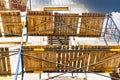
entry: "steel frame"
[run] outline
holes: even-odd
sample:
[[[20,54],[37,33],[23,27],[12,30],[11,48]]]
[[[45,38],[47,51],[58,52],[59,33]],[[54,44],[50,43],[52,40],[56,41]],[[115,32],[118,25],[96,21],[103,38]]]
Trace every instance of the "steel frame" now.
[[[112,21],[114,25],[115,29],[112,33],[112,34],[114,37],[117,43],[119,44],[120,36],[120,32],[116,24],[112,18],[111,15],[107,15],[107,20],[104,33],[103,36],[104,39],[106,43],[107,46],[108,44],[108,43],[105,37],[106,37],[107,33],[107,28],[111,29],[112,30],[109,26],[108,28],[109,23],[108,25],[109,21],[109,20],[113,20]],[[19,67],[20,63],[20,59],[21,60],[22,74],[22,79],[20,80],[23,80],[24,76],[24,71],[25,73],[24,69],[24,65],[23,56],[29,56],[27,55],[23,55],[22,52],[22,45],[21,43],[20,45],[19,56],[18,54],[19,58],[18,56],[18,62],[16,70],[16,73],[15,80],[17,80]],[[115,38],[116,32],[119,32],[119,38]],[[69,71],[67,72],[72,72],[77,70],[77,68],[73,69],[75,70]],[[64,65],[65,64],[55,63],[56,64]],[[90,66],[92,65],[90,64],[86,67]],[[43,59],[37,58],[38,59],[42,60]],[[47,61],[49,60],[45,60],[43,61]],[[70,67],[72,66],[67,66]],[[22,41],[20,42],[22,43]],[[87,66],[83,66],[85,67]],[[27,19],[27,18],[26,17],[26,19]],[[27,23],[27,22],[26,21],[26,23]],[[27,28],[27,25],[26,26]],[[28,38],[28,35],[27,36]],[[58,34],[58,36],[59,36],[59,35]],[[117,57],[118,57],[118,56],[117,55]],[[53,61],[53,63],[54,63],[54,62]],[[98,63],[99,65],[99,62]],[[101,62],[100,61],[100,63],[101,63]]]
[[[86,68],[90,66],[92,66],[96,64],[101,64],[105,62],[110,61],[112,59],[119,58],[120,56],[117,56],[113,57],[103,60],[100,61],[96,63],[87,65],[88,66],[84,66],[80,68],[78,68],[66,65],[66,64],[57,63],[49,60],[47,60],[37,57],[24,54],[23,56],[28,56],[42,61],[49,62],[49,63],[62,65],[68,67],[73,68],[73,70],[65,72],[62,74],[52,77],[48,78],[51,79],[52,79],[61,75],[63,75],[67,73],[70,73],[75,72],[79,69]],[[93,73],[99,75],[99,73],[91,72],[93,71],[88,71],[85,70],[81,72],[88,73]],[[105,76],[104,75],[100,75],[102,76],[114,79],[118,79],[119,78]],[[47,78],[47,80],[48,80],[48,79]]]
[[[107,33],[107,29],[108,27],[111,31],[112,36],[113,36],[119,46],[120,38],[120,31],[117,26],[115,22],[109,13],[107,16],[107,21],[105,27],[105,31],[103,33],[103,37],[107,46],[109,45],[105,37],[107,36],[105,35],[109,35]],[[23,40],[22,42],[23,38],[23,34],[21,40],[20,48],[18,56],[17,66],[16,67],[16,71],[15,80],[17,80],[19,73],[18,75],[20,65],[21,63],[22,71],[22,76],[21,80],[25,79],[24,78],[24,71],[25,73],[24,68],[24,63],[23,56],[28,56],[30,55],[23,55],[22,50],[23,44]],[[64,64],[57,63],[42,59],[38,58],[39,57],[30,56],[31,57],[36,58],[36,59],[45,61],[56,64],[64,65],[69,67],[72,67]],[[114,30],[110,27],[108,23],[109,23],[110,19],[111,20],[113,24],[115,29]],[[68,73],[69,72],[73,72],[77,70],[78,68],[73,67],[71,68],[75,68],[71,71],[66,72]],[[28,23],[27,20],[27,16],[26,18],[26,27],[28,28],[28,24],[27,26]],[[95,64],[88,64],[88,66],[84,66],[84,67],[88,67],[93,65]],[[31,0],[30,1],[30,11],[32,9],[31,6]],[[27,32],[26,37],[27,35],[26,42],[28,39],[28,35],[29,35]],[[98,64],[102,63],[105,61],[101,61],[96,64]],[[120,56],[117,56],[113,58],[117,58]],[[107,61],[112,59],[106,59],[108,60],[104,60]],[[89,72],[92,73],[90,71],[86,71],[84,72]],[[60,36],[62,35],[58,35],[56,36]],[[71,36],[75,36],[77,35],[73,35]],[[116,78],[112,77],[115,79],[118,79]],[[118,35],[118,37],[115,36]],[[54,35],[49,35],[52,36]],[[100,75],[103,76],[105,75]],[[61,75],[63,75],[62,73]],[[52,78],[54,78],[53,76]]]
[[[103,37],[106,43],[107,46],[108,44],[108,43],[105,37],[107,36],[105,35],[109,35],[107,33],[107,29],[108,27],[111,31],[111,33],[114,38],[118,44],[119,46],[120,38],[120,32],[115,22],[111,16],[110,14],[108,15],[107,16],[107,20],[104,33]],[[23,80],[24,76],[24,64],[23,60],[22,47],[22,41],[21,41],[19,53],[18,58],[19,56],[18,61],[18,62],[16,70],[16,75],[15,80],[17,80],[19,67],[20,63],[21,60],[22,70],[22,80]],[[110,20],[111,20],[114,26],[114,30],[111,28],[109,24],[108,24]],[[27,23],[27,16],[26,19],[26,28],[28,26]],[[57,36],[64,36],[62,35],[56,35]],[[28,36],[30,34],[27,34],[27,38]],[[119,37],[116,37],[117,34]],[[53,35],[52,34],[52,36],[53,36]],[[73,36],[74,36],[74,35],[73,34]],[[54,36],[55,36],[55,35],[54,35]]]
[[[119,45],[120,39],[120,30],[119,30],[117,25],[113,19],[111,14],[108,14],[107,17],[106,25],[105,26],[105,30],[103,36],[105,42],[107,46],[109,45],[107,41],[107,40],[109,38],[105,37],[110,35],[112,38],[113,39],[115,40],[118,45]],[[110,33],[107,32],[107,28],[108,29]],[[110,23],[111,20],[111,25]]]

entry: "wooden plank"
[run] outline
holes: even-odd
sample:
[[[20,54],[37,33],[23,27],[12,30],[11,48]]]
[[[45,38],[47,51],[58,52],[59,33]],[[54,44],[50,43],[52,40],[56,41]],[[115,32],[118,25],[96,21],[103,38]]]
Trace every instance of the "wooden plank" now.
[[[44,7],[44,11],[68,11],[70,9],[67,7]]]
[[[66,64],[66,53],[64,51],[62,54],[62,64]],[[65,47],[67,46],[63,46],[63,49],[67,48]],[[64,66],[61,68],[65,68],[67,66]]]
[[[0,44],[20,44],[22,42],[0,42]],[[23,44],[26,44],[26,42],[23,42]]]
[[[77,61],[77,68],[81,68],[81,61],[83,60],[80,59],[75,60]],[[82,53],[78,52],[78,53],[77,57],[81,56]]]
[[[59,51],[58,56],[57,62],[60,63],[61,53]],[[59,68],[57,70],[59,71],[60,66],[61,65],[57,64],[57,68]]]
[[[5,58],[2,58],[2,69],[3,67],[2,71],[5,72],[6,72],[6,65]],[[3,53],[2,56],[5,56]]]
[[[0,72],[2,72],[2,60],[0,58]],[[1,57],[1,53],[0,55]]]
[[[70,52],[70,61],[74,59],[74,53],[72,52]],[[70,64],[68,65],[73,67],[73,62],[69,63]],[[72,49],[72,48],[71,47],[71,49]]]
[[[66,52],[66,63],[65,64],[68,66],[70,64],[68,63],[67,63],[70,59],[70,52]],[[66,46],[66,49],[70,48]],[[69,67],[65,67],[68,68],[69,68]],[[70,69],[68,69],[68,70],[69,70]]]
[[[74,52],[74,59],[78,58],[77,57],[78,52]],[[77,60],[76,60],[73,65],[73,67],[78,67],[76,66],[77,64]],[[74,49],[78,49],[77,45],[76,47],[75,45]]]

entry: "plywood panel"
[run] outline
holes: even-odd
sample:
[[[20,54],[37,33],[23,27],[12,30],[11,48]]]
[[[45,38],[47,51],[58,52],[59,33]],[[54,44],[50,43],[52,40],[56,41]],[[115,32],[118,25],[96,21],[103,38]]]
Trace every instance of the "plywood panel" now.
[[[23,25],[22,25],[21,21],[20,12],[2,12],[1,15],[2,19],[2,23],[4,31],[5,34],[6,32],[6,35],[12,35],[10,36],[17,34],[21,34],[22,32]]]
[[[44,71],[55,71],[60,72],[72,70],[76,68],[80,68],[76,71],[86,70],[93,71],[116,71],[120,62],[120,58],[114,58],[115,57],[120,56],[119,52],[115,51],[111,51],[111,49],[120,49],[120,46],[109,46],[111,47],[105,46],[79,46],[79,48],[75,46],[34,46],[30,47],[29,46],[25,47],[22,48],[26,49],[31,48],[31,49],[36,48],[43,48],[46,50],[43,52],[37,51],[23,51],[24,54],[28,54],[32,56],[37,56],[35,57],[41,58],[45,60],[49,60],[47,62],[31,58],[26,56],[24,57],[25,65],[26,67],[24,68],[28,71],[37,71],[35,70]],[[109,58],[113,58],[115,59],[108,60]],[[108,61],[102,62],[102,60],[106,60]],[[60,64],[55,64],[56,62]],[[53,62],[55,63],[50,63]],[[98,63],[100,64],[95,64]],[[59,65],[62,64],[64,65]],[[51,62],[48,62],[49,61]],[[33,64],[35,65],[32,65]],[[91,66],[88,66],[89,65]],[[69,66],[71,67],[68,67]]]
[[[29,34],[37,35],[42,34],[53,34],[53,28],[54,30],[53,23],[53,19],[52,12],[38,11],[29,11],[28,14],[28,27],[29,25],[28,30]]]
[[[81,22],[79,34],[82,35],[87,36],[85,37],[89,36],[93,36],[100,37],[101,35],[102,30],[103,26],[104,18],[105,18],[105,14],[95,13],[82,13],[83,18],[82,16],[81,21]]]

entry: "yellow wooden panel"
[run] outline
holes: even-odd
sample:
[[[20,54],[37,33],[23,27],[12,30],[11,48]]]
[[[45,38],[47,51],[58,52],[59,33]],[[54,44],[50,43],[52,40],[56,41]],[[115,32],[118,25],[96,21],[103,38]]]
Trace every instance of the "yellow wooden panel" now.
[[[67,7],[44,7],[44,11],[68,11],[70,9]]]

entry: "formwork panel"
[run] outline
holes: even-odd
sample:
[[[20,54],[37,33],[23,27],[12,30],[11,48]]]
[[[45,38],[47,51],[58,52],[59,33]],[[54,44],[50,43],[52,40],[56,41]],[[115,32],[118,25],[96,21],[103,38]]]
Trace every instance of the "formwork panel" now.
[[[17,34],[21,34],[22,32],[23,25],[21,21],[21,19],[20,12],[3,12],[1,13],[2,23],[5,35],[11,35],[12,36]]]
[[[53,23],[53,19],[52,12],[38,11],[29,11],[28,14],[28,30],[29,34],[34,35],[47,34],[53,34],[53,27],[54,29]]]
[[[25,55],[31,55],[29,56],[24,56],[24,58],[25,68],[27,72],[31,71],[35,71],[33,72],[38,71],[48,71],[55,70],[56,66],[55,68],[56,64],[52,64],[49,62],[43,61],[46,60],[56,62],[56,53],[53,51],[40,52],[38,51],[26,51],[22,53]],[[36,59],[35,57],[39,58],[38,57],[41,59]],[[33,57],[30,57],[31,56]],[[44,60],[41,60],[42,59]]]
[[[101,35],[103,27],[103,23],[105,18],[105,14],[101,13],[103,14],[99,13],[82,13],[83,18],[82,16],[81,21],[79,35],[83,35],[87,37],[88,36],[90,35],[91,36],[101,37]]]
[[[70,47],[66,46],[54,46],[50,47],[46,46],[37,46],[38,49],[39,48],[43,48],[44,50],[44,52],[38,51],[23,51],[25,64],[25,70],[28,71],[39,71],[48,72],[50,71],[55,72],[64,72],[72,70],[77,68],[79,69],[75,71],[96,71],[100,72],[111,71],[116,71],[118,68],[120,62],[120,58],[116,56],[120,56],[119,52],[117,51],[113,51],[110,49],[118,50],[120,47],[112,46],[111,47],[105,46],[84,46],[84,49],[83,46],[74,46]],[[23,49],[27,49],[30,48],[32,49],[37,48],[33,46],[31,46],[33,47],[25,46],[27,47],[23,47]],[[38,59],[33,58],[33,56],[34,56],[41,59],[40,60]],[[29,56],[27,56],[24,54],[31,55],[31,57]]]
[[[54,16],[52,12],[40,11],[29,11],[28,14],[28,31],[30,34],[31,35],[43,35],[50,36],[48,35],[55,36],[61,36],[66,37],[70,36],[87,37],[101,37],[103,27],[103,23],[105,18],[105,14],[101,13],[83,13],[82,15],[69,13],[55,13]],[[79,30],[79,34],[78,32]]]
[[[56,13],[54,19],[55,17],[54,22],[55,20],[54,27],[55,25],[54,34],[59,35],[69,35],[72,34],[70,35],[77,34],[78,25],[79,19],[79,14],[71,14],[65,13],[67,14],[63,13]]]

